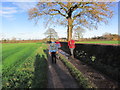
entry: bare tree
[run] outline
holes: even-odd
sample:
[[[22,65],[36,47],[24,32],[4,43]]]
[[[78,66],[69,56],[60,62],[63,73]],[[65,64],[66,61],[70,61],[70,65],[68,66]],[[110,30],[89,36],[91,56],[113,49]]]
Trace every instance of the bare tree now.
[[[16,40],[16,37],[12,37],[11,41],[12,40],[14,42],[16,42],[17,38]]]
[[[83,37],[83,32],[84,34],[85,30],[79,27],[77,27],[74,31],[74,38],[76,38],[78,40]]]
[[[46,35],[46,39],[47,37],[51,42],[51,39],[54,39],[52,38],[57,39],[58,38],[58,34],[57,33],[53,28],[51,28],[47,29],[47,30],[44,34]]]
[[[101,36],[106,36],[111,35],[111,33],[106,32]]]
[[[62,25],[64,25],[68,27],[67,32],[67,37],[69,41],[72,37],[72,31],[73,29],[79,27],[77,26],[81,26],[81,28],[86,29],[86,28],[89,29],[93,28],[97,29],[98,24],[101,22],[107,23],[109,17],[110,19],[113,15],[113,11],[109,8],[114,5],[112,4],[114,3],[106,2],[38,2],[38,4],[33,8],[29,10],[29,19],[35,19],[36,21],[36,22],[42,17],[47,17],[49,18],[44,20],[52,21],[50,20],[56,21],[56,25],[58,23]]]

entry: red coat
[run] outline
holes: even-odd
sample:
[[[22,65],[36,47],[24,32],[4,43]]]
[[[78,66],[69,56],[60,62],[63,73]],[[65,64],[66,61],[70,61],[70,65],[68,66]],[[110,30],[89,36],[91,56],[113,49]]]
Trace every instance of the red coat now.
[[[60,44],[60,42],[56,41],[56,44]]]
[[[70,40],[69,42],[68,40],[68,44],[69,48],[75,48],[75,41],[74,40]]]
[[[56,41],[56,43],[60,49],[61,45],[59,41]]]

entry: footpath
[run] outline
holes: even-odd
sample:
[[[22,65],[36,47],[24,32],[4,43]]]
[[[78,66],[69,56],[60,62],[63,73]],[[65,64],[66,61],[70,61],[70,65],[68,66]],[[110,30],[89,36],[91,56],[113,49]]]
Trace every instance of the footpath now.
[[[56,64],[51,62],[51,59],[49,55],[48,56],[48,68],[49,66],[48,73],[48,88],[80,88],[78,84],[74,78],[72,76],[69,71],[66,67],[61,61],[62,60],[57,59],[57,63]],[[117,82],[112,80],[108,77],[104,75],[92,68],[93,67],[88,66],[79,60],[75,59],[71,59],[67,58],[70,56],[68,54],[61,50],[60,50],[59,54],[60,53],[65,57],[67,57],[65,58],[69,60],[68,61],[72,63],[79,71],[80,69],[80,73],[81,71],[85,77],[93,83],[99,88],[118,88],[118,86],[119,86]]]
[[[51,58],[48,54],[48,88],[79,88],[79,86],[72,76],[71,75],[68,70],[61,61],[62,60],[58,60],[58,58],[56,64],[54,62],[53,64]]]

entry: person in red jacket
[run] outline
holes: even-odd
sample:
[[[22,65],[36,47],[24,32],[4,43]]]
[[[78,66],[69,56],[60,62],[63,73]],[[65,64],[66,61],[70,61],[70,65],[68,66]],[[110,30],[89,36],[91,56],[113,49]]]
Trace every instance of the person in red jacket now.
[[[60,47],[61,49],[61,45],[58,39],[56,42],[56,44],[58,48],[58,52],[59,54]],[[60,59],[59,55],[57,54],[57,58]]]
[[[61,48],[61,44],[60,44],[59,40],[56,40],[56,43],[59,50]]]
[[[71,53],[71,57],[74,58],[74,56],[73,52],[75,48],[75,42],[72,38],[69,42],[68,40],[68,45]]]

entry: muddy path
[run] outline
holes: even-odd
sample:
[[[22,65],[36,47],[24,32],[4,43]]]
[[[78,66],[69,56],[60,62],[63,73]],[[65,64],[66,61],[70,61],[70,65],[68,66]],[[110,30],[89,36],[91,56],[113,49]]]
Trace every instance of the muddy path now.
[[[57,63],[56,64],[51,62],[51,58],[48,54],[48,87],[46,88],[79,88],[79,86],[75,80],[71,75],[68,70],[64,65],[59,59],[57,59]]]

